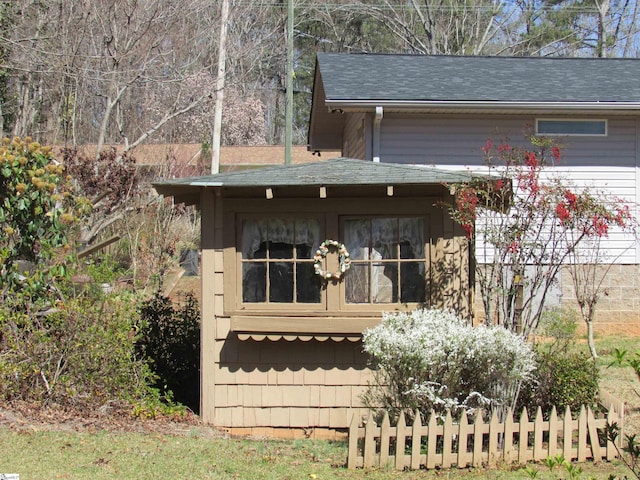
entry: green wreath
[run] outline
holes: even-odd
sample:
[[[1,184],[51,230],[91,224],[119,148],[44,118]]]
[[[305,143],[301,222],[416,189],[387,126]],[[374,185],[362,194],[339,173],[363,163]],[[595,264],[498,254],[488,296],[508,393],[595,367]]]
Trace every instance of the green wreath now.
[[[315,274],[326,280],[333,280],[337,281],[341,279],[344,273],[350,268],[351,263],[350,255],[343,243],[328,239],[321,243],[314,257],[314,268]],[[322,266],[323,261],[331,249],[337,250],[339,257],[339,272],[328,272],[323,269]]]

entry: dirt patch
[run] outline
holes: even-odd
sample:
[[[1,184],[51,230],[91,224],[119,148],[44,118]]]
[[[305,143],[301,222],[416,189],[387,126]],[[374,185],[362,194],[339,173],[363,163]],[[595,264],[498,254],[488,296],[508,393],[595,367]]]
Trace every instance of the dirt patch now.
[[[44,406],[19,402],[8,405],[0,405],[0,427],[6,427],[18,431],[57,431],[84,432],[109,431],[164,434],[178,436],[187,436],[196,435],[200,437],[217,438],[225,436],[224,432],[202,423],[197,416],[189,413],[182,417],[157,417],[152,419],[135,417],[125,405],[109,404],[95,410],[72,408],[55,405],[49,406]]]

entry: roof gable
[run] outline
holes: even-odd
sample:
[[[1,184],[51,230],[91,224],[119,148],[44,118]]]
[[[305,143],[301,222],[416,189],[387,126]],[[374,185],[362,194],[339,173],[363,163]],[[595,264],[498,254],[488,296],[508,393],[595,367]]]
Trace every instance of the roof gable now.
[[[345,120],[343,113],[348,111],[373,112],[378,105],[386,111],[415,111],[429,113],[521,113],[552,114],[610,112],[638,114],[640,108],[640,59],[564,58],[534,57],[486,57],[374,54],[318,53],[317,58],[308,139],[309,147],[315,151],[342,148],[342,134]]]

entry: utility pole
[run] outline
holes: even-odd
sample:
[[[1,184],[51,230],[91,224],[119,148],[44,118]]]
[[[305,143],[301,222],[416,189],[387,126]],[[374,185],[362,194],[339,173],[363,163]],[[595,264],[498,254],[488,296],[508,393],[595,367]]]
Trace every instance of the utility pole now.
[[[294,47],[294,37],[293,33],[294,25],[294,13],[293,0],[288,0],[287,11],[287,54],[286,77],[286,86],[285,137],[285,164],[288,165],[292,163],[292,139],[293,117],[293,85],[294,67],[293,63]]]
[[[219,173],[220,157],[221,130],[226,68],[226,46],[227,28],[229,12],[229,0],[223,0],[222,4],[218,59],[218,69],[216,83],[216,96],[214,112],[214,120],[211,147],[212,152],[211,161],[211,174]]]

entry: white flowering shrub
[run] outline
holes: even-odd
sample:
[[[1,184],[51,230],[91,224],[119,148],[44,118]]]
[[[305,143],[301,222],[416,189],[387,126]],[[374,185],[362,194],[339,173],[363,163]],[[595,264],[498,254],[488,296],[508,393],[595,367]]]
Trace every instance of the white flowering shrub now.
[[[376,383],[370,385],[363,398],[368,407],[376,409],[385,408],[394,419],[403,410],[410,418],[417,408],[425,419],[432,410],[441,415],[450,410],[453,415],[463,411],[471,412],[478,408],[490,409],[511,404],[520,381],[528,378],[535,367],[534,354],[530,345],[521,337],[501,327],[472,326],[452,312],[438,309],[425,309],[406,313],[384,313],[381,324],[363,333],[364,350],[371,355],[376,371]]]

